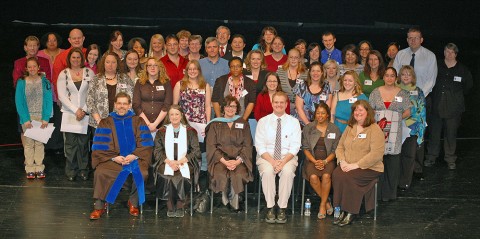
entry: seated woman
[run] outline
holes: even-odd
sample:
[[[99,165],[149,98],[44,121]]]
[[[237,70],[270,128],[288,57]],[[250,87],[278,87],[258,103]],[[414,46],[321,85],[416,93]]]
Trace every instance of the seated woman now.
[[[157,177],[156,187],[157,197],[163,200],[167,200],[167,217],[183,217],[184,213],[185,191],[188,191],[192,185],[192,180],[195,174],[199,173],[198,161],[201,157],[197,134],[195,130],[189,126],[184,114],[179,105],[172,105],[169,110],[163,126],[158,131],[156,135],[155,142],[154,157],[156,162],[154,166],[158,176]],[[181,170],[182,167],[187,167],[191,175],[185,175]]]
[[[222,192],[222,201],[224,205],[230,205],[233,210],[239,211],[239,193],[244,192],[244,185],[253,180],[252,167],[252,139],[248,122],[238,115],[240,108],[240,102],[234,97],[230,95],[225,98],[225,103],[222,108],[225,117],[213,119],[206,129],[207,135],[206,140],[207,150],[208,171],[210,175],[210,187],[215,193]]]
[[[375,114],[372,108],[366,100],[358,100],[352,106],[352,110],[348,125],[340,140],[335,152],[336,154],[338,167],[334,170],[332,177],[332,183],[334,191],[333,207],[341,207],[342,210],[339,217],[334,220],[334,224],[341,226],[349,225],[353,220],[355,215],[359,213],[362,201],[365,197],[365,208],[367,212],[373,209],[375,204],[373,188],[378,178],[384,170],[384,166],[382,162],[385,144],[384,135],[381,129],[375,122]]]
[[[337,126],[330,122],[330,108],[322,101],[317,107],[314,115],[316,120],[304,127],[302,135],[302,148],[307,159],[304,164],[303,174],[303,178],[308,181],[317,194],[321,197],[321,201],[318,216],[319,219],[324,219],[328,213],[328,215],[332,215],[334,209],[329,201],[327,206],[328,196],[330,192],[331,184],[331,176],[335,166],[335,150],[338,144],[341,134]]]

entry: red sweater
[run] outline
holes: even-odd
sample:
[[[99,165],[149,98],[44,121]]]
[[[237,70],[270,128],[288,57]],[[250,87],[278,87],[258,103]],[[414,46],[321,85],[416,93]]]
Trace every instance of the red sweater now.
[[[271,101],[268,93],[261,93],[257,95],[257,100],[255,104],[254,113],[255,119],[258,121],[263,117],[273,113],[273,110]],[[286,112],[288,114],[290,114],[290,105],[289,101],[287,105]]]

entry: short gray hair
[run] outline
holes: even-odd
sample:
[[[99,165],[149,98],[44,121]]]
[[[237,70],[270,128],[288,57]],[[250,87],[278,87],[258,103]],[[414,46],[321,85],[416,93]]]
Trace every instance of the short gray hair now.
[[[452,43],[448,43],[448,45],[447,43],[444,49],[446,50],[447,49],[452,50],[456,53],[454,54],[458,54],[459,50],[456,44]]]

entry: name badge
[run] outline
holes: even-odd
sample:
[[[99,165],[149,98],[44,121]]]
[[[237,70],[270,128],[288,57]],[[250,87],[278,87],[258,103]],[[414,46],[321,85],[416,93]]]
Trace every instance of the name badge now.
[[[120,83],[119,86],[120,88],[125,89],[127,88],[127,85],[123,83],[124,84]]]
[[[454,76],[454,81],[457,82],[461,82],[462,81],[462,77],[456,76]]]
[[[235,123],[235,128],[239,129],[243,129],[244,128],[244,124],[242,123]]]
[[[397,102],[401,102],[399,103],[403,102],[403,98],[401,97],[397,97],[396,95],[395,100]]]
[[[160,91],[164,90],[164,86],[156,86],[156,90],[159,91]]]
[[[327,136],[328,139],[335,139],[336,135],[336,133],[329,133]]]
[[[183,69],[182,72],[184,75],[186,73],[186,69]]]
[[[364,133],[360,133],[362,134],[358,134],[358,138],[361,139],[365,139],[366,138],[366,134]]]
[[[198,93],[201,94],[206,94],[206,90],[202,89],[203,90],[199,90]]]
[[[174,138],[173,141],[175,143],[179,143],[179,139],[178,138]]]
[[[410,95],[418,96],[416,95],[418,95],[418,91],[414,90],[415,91],[410,91]]]
[[[280,69],[282,66],[283,65],[278,65],[277,69]]]
[[[253,75],[247,75],[245,76],[251,79],[253,79]]]
[[[296,79],[296,84],[300,84],[303,80],[299,78]]]
[[[242,92],[242,97],[245,97],[248,93],[248,91],[244,89]]]
[[[353,97],[349,99],[349,103],[351,104],[356,102],[357,100],[357,98],[355,97]]]
[[[365,80],[364,83],[364,85],[369,85],[370,87],[373,83],[373,81],[371,80]]]
[[[325,101],[327,100],[327,96],[323,94],[320,95],[320,100]]]

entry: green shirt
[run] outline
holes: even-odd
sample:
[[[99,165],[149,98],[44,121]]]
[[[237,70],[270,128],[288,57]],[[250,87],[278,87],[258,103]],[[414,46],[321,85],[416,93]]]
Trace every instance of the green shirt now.
[[[371,92],[376,88],[384,85],[384,80],[381,78],[374,81],[368,76],[365,75],[364,72],[361,72],[359,76],[360,82],[362,89],[363,93],[368,97],[369,97]],[[369,81],[371,81],[371,84],[369,84]],[[365,82],[366,81],[368,82]],[[365,84],[366,83],[368,84]]]

